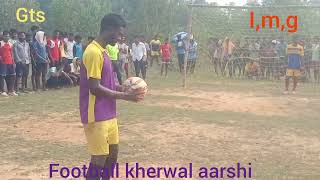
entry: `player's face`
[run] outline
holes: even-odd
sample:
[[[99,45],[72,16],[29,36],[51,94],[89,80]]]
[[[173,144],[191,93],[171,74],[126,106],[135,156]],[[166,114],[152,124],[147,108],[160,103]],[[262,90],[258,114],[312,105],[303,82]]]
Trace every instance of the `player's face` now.
[[[118,28],[111,28],[111,30],[107,40],[107,43],[113,46],[119,41],[119,38],[120,40],[122,36],[123,37],[124,32],[124,28],[122,27]]]
[[[19,34],[19,37],[18,37],[20,41],[24,41],[26,38],[24,33]]]
[[[3,35],[3,40],[4,42],[8,42],[10,38],[10,36],[8,35]]]
[[[13,33],[12,36],[13,39],[17,39],[18,37],[17,33]]]

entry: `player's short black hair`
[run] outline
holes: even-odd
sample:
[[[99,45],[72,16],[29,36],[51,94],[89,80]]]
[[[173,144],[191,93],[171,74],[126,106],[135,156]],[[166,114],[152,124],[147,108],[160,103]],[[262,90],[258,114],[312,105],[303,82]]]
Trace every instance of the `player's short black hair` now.
[[[94,40],[95,38],[91,36],[90,37],[89,35],[88,40]]]
[[[6,30],[4,31],[3,31],[2,35],[10,35],[10,32]]]
[[[101,21],[100,32],[102,32],[110,29],[111,28],[119,28],[123,27],[124,28],[126,27],[126,23],[124,19],[122,18],[123,17],[117,14],[111,13],[112,14],[105,15]]]

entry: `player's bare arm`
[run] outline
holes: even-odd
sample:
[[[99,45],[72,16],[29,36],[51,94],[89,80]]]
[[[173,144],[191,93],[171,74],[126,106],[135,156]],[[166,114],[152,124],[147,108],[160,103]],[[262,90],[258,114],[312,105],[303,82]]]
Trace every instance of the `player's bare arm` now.
[[[116,99],[120,99],[130,101],[137,102],[141,101],[144,97],[144,92],[140,91],[132,91],[126,92],[114,91],[107,88],[101,85],[99,79],[89,78],[89,88],[91,93],[96,96],[101,96],[108,97]]]

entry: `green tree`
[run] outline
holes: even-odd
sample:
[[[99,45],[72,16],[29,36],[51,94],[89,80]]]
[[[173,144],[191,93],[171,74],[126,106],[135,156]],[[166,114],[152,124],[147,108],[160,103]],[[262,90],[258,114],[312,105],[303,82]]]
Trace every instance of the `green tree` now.
[[[46,30],[51,30],[58,29],[62,31],[77,33],[85,35],[96,35],[99,29],[100,22],[103,16],[109,12],[111,12],[111,5],[110,1],[102,0],[87,0],[89,1],[83,0],[52,0],[49,13],[48,20],[48,26],[51,28]]]

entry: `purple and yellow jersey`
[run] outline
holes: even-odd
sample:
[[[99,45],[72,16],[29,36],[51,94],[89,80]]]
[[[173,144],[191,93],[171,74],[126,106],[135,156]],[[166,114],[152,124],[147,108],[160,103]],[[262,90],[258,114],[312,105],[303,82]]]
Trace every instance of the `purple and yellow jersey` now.
[[[88,82],[89,78],[99,79],[101,85],[107,88],[112,90],[116,90],[116,84],[115,86],[114,76],[112,68],[112,64],[107,54],[105,49],[99,45],[96,41],[93,41],[86,49],[83,56],[83,61],[80,70],[80,107],[81,123],[85,124],[103,121],[111,120],[116,117],[116,100],[111,98],[105,97],[97,97],[91,94],[89,89]]]

